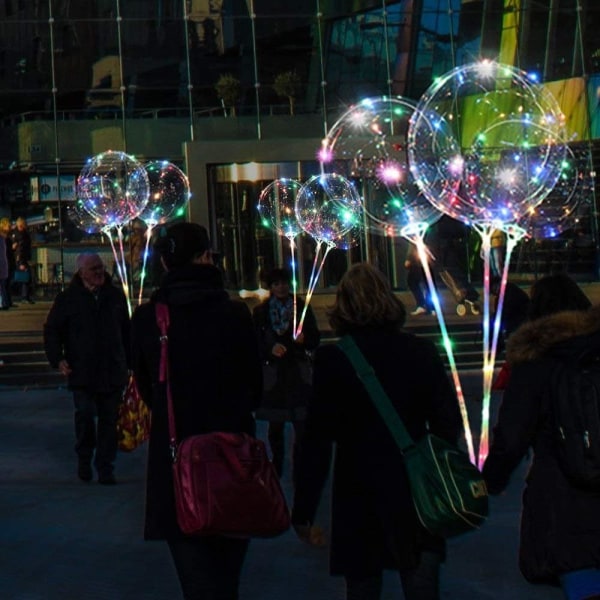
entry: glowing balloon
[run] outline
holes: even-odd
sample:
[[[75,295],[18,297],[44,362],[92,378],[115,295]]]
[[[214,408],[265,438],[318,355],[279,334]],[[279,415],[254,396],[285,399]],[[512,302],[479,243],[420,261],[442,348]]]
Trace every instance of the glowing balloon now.
[[[588,150],[573,150],[567,146],[567,156],[563,162],[560,177],[550,194],[538,205],[529,209],[519,222],[520,226],[527,231],[528,235],[536,239],[548,239],[555,238],[563,232],[577,225],[581,219],[587,218],[591,213],[591,199],[593,195],[593,178],[591,172],[591,158]]]
[[[510,66],[485,60],[456,68],[439,78],[422,96],[412,117],[408,134],[409,158],[413,174],[424,194],[441,211],[468,224],[479,223],[516,223],[529,209],[542,201],[558,181],[565,153],[564,118],[554,97],[544,88],[532,82],[525,73]]]
[[[323,141],[319,155],[323,171],[333,171],[362,184],[364,210],[367,217],[366,224],[373,232],[396,236],[405,228],[418,223],[430,224],[439,218],[440,213],[420,191],[409,168],[407,152],[407,134],[410,120],[416,108],[416,103],[403,98],[382,96],[364,99],[344,113],[331,128]]]
[[[279,235],[292,238],[299,234],[302,230],[297,220],[295,209],[297,196],[302,188],[302,183],[292,179],[282,178],[274,181],[264,188],[259,196],[258,209],[263,226],[268,227],[272,227]]]
[[[82,202],[79,199],[77,202],[68,205],[66,211],[68,219],[74,224],[76,228],[88,234],[94,234],[102,232],[106,227],[100,218],[90,214],[84,207]]]
[[[148,178],[145,168],[134,158],[122,152],[109,151],[98,155],[89,160],[81,171],[76,184],[76,192],[78,200],[83,208],[90,214],[98,218],[108,227],[118,227],[135,218],[144,208],[148,201],[150,187]]]
[[[297,196],[296,207],[296,217],[301,228],[318,241],[329,243],[342,248],[352,245],[355,240],[343,237],[358,229],[361,224],[362,201],[354,185],[344,177],[338,174],[332,173],[313,176],[303,185]]]
[[[167,161],[152,161],[145,165],[150,188],[148,202],[137,216],[151,226],[159,224],[164,224],[171,219],[185,216],[185,209],[190,197],[190,191],[188,177],[175,165]]]

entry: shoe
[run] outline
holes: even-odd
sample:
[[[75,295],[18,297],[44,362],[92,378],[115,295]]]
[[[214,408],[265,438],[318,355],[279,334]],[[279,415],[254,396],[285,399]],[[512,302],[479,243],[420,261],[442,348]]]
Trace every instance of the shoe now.
[[[425,308],[418,306],[415,310],[411,312],[411,315],[419,315],[427,313],[427,311]]]
[[[78,477],[83,481],[88,482],[92,480],[93,476],[92,468],[90,464],[86,462],[80,462],[78,466]]]
[[[115,474],[109,473],[111,474],[107,474],[99,475],[98,480],[99,483],[103,485],[115,485],[116,483],[116,479],[114,475]]]

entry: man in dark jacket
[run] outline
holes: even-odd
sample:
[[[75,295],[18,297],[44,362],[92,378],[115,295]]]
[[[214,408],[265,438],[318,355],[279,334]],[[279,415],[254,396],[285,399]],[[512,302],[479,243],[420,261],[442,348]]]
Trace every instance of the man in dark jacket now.
[[[67,289],[58,294],[49,312],[44,328],[44,342],[46,355],[51,365],[68,378],[68,385],[73,394],[75,417],[76,451],[78,455],[78,477],[85,482],[92,480],[92,458],[98,473],[98,482],[109,485],[115,483],[114,466],[117,450],[116,426],[119,406],[128,377],[129,351],[129,314],[125,294],[112,284],[100,257],[96,254],[81,254],[77,259],[77,271]]]
[[[168,543],[185,598],[237,598],[241,570],[249,540],[212,535],[186,538],[177,524],[172,475],[172,464],[165,385],[159,382],[160,333],[155,318],[156,301],[166,303],[169,311],[169,378],[172,391],[177,434],[179,440],[195,434],[220,431],[255,433],[253,412],[259,405],[262,389],[262,373],[258,347],[250,311],[244,303],[230,299],[225,289],[221,272],[213,263],[211,245],[206,228],[194,223],[177,223],[169,227],[164,236],[157,241],[155,249],[166,272],[160,287],[149,302],[138,307],[132,318],[133,370],[142,398],[152,409],[152,423],[148,459],[144,535],[146,540],[164,540]]]

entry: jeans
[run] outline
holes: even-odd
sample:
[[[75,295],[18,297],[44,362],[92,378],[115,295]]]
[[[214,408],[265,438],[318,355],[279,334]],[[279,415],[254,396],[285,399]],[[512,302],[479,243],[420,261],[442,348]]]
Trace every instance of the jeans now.
[[[285,453],[285,422],[278,422],[270,421],[268,427],[268,439],[272,454],[272,462],[279,477],[282,478]],[[292,421],[294,432],[293,452],[292,465],[292,476],[294,479],[297,471],[297,465],[300,445],[304,429],[304,421]]]
[[[442,558],[439,554],[432,552],[422,552],[420,563],[415,569],[399,573],[404,594],[406,600],[439,600],[439,575]],[[346,577],[346,600],[380,600],[382,588],[382,572],[371,576],[362,578],[354,578]]]
[[[74,417],[76,441],[75,449],[81,462],[90,463],[95,451],[95,458],[94,463],[99,473],[105,475],[112,474],[116,457],[118,440],[116,428],[119,406],[122,400],[122,391],[103,393],[91,393],[85,390],[73,390],[73,397],[75,409]]]
[[[237,600],[241,570],[248,548],[249,540],[228,538],[217,536],[209,536],[187,539],[167,540],[176,569],[185,600]]]

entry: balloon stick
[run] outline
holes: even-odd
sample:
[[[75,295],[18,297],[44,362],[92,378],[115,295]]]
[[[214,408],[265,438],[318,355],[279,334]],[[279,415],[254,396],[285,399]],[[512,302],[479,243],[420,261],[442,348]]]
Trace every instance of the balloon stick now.
[[[123,291],[125,295],[129,314],[130,317],[132,315],[132,311],[129,292],[129,287],[127,284],[127,279],[126,272],[124,272],[123,263],[118,255],[117,250],[112,237],[110,234],[110,230],[104,228],[103,232],[107,237],[110,243],[113,254],[114,259],[117,272],[121,281]],[[122,243],[121,245],[121,253],[122,251]]]
[[[489,426],[491,395],[497,350],[497,346],[501,327],[501,320],[511,255],[517,244],[526,232],[518,226],[486,225],[488,226],[474,226],[482,237],[482,244],[484,267],[483,357],[483,394],[481,420],[481,431],[478,455],[478,467],[482,469],[489,452]],[[507,234],[507,244],[506,249],[491,338],[490,337],[490,267],[491,237],[493,230],[500,228]]]
[[[146,272],[147,259],[149,254],[149,245],[154,225],[149,223],[148,222],[145,234],[146,238],[144,252],[143,251],[142,269],[140,275],[140,286],[138,298],[138,306],[141,305],[142,301],[145,278]]]
[[[315,289],[328,253],[336,246],[332,241],[325,242],[322,240],[316,240],[316,247],[315,254],[304,305],[301,317],[293,336],[295,340],[301,334],[305,318],[314,290]],[[324,242],[326,244],[326,248],[321,259],[319,259]]]
[[[449,336],[438,295],[429,265],[428,250],[424,242],[424,236],[428,227],[424,222],[404,229],[401,234],[416,245],[420,261],[425,274],[431,299],[434,306],[442,337],[443,343],[448,359],[459,406],[469,458],[472,463],[476,465],[473,441],[465,399],[452,348],[452,343]]]

